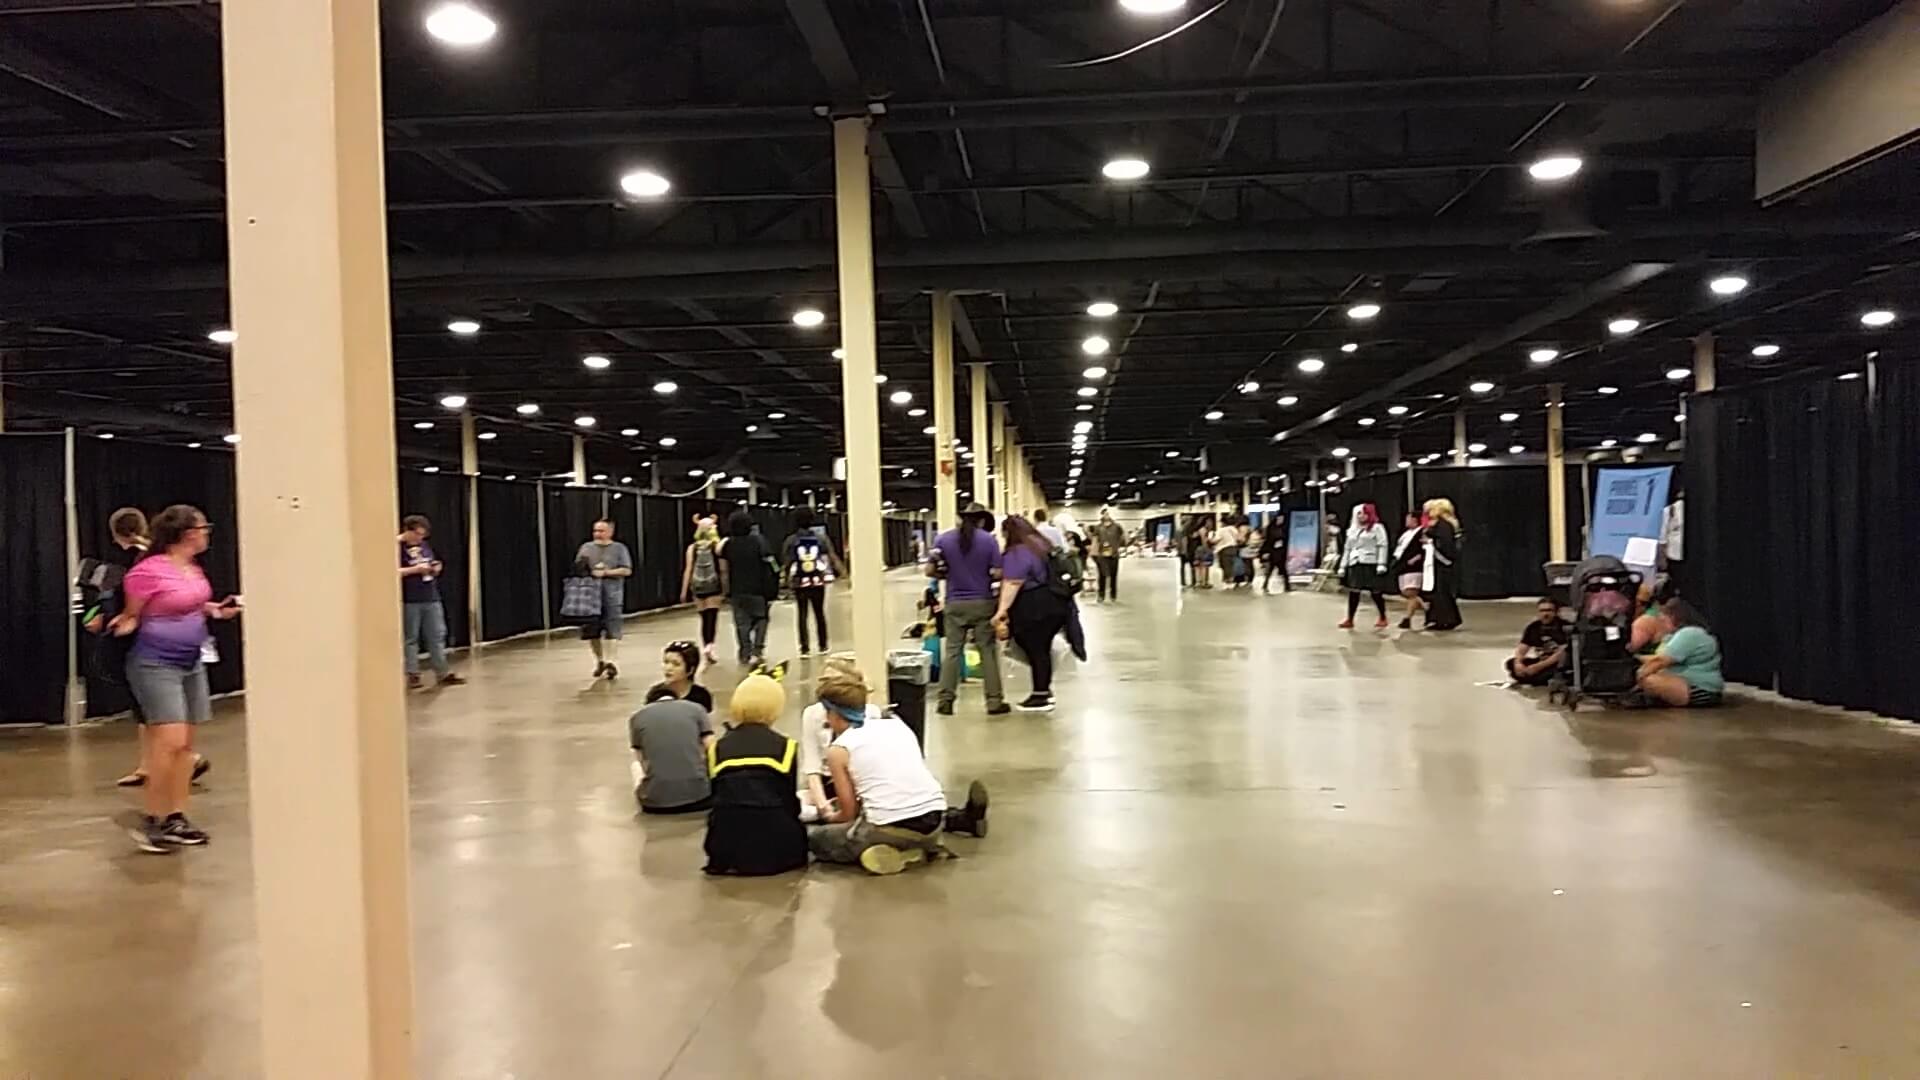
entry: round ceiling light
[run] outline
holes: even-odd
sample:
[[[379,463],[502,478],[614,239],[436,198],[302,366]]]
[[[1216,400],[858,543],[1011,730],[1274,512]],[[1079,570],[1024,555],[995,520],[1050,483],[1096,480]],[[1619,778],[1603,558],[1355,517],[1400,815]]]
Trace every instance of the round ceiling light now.
[[[211,331],[207,334],[207,338],[216,344],[229,345],[234,343],[237,339],[237,333],[229,328],[219,328]]]
[[[1300,399],[1294,395],[1284,395],[1277,399],[1277,404],[1284,408],[1289,408],[1297,405]]]
[[[1560,356],[1558,349],[1543,347],[1534,349],[1529,354],[1529,361],[1536,365],[1542,365],[1549,364]]]
[[[1730,296],[1735,295],[1747,289],[1750,283],[1747,278],[1737,275],[1724,275],[1712,279],[1709,283],[1710,290],[1717,295],[1724,296]]]
[[[793,323],[797,326],[804,328],[813,328],[822,325],[825,321],[825,314],[818,309],[809,307],[796,310],[791,317]]]
[[[642,169],[628,172],[621,176],[619,182],[621,189],[629,195],[638,198],[655,198],[666,195],[671,189],[671,182],[659,173],[649,170]]]
[[[1371,417],[1362,417],[1357,422],[1360,427],[1369,427],[1374,426],[1377,422],[1375,418]]]
[[[907,415],[911,418],[919,418],[924,417],[927,413],[927,409],[920,407],[909,409]]]
[[[889,380],[889,376],[883,373],[877,373],[874,377],[874,381],[876,385],[885,385]]]
[[[1350,448],[1344,447],[1334,447],[1331,452],[1332,456],[1339,458],[1345,458],[1350,456],[1351,452]]]
[[[1580,172],[1584,164],[1583,159],[1576,155],[1568,154],[1554,154],[1536,160],[1528,166],[1528,173],[1535,180],[1545,182],[1557,182],[1567,180]]]
[[[1656,433],[1646,432],[1636,436],[1636,442],[1643,444],[1650,444],[1658,441],[1659,437]]]
[[[1408,406],[1396,404],[1387,408],[1388,414],[1396,417],[1406,415],[1410,410]]]
[[[1090,403],[1083,402],[1076,405],[1075,407],[1076,411],[1080,412],[1093,411],[1094,406]]]
[[[429,421],[417,421],[412,425],[415,430],[431,430],[435,425]]]
[[[450,394],[442,397],[439,402],[441,406],[450,410],[459,410],[466,407],[468,400],[466,396],[458,394]]]
[[[611,360],[606,356],[594,354],[582,357],[582,362],[584,366],[592,370],[605,370],[611,366]]]
[[[1205,419],[1209,421],[1218,421],[1224,418],[1225,415],[1223,411],[1218,409],[1209,410],[1205,415]]]
[[[1163,15],[1173,13],[1183,9],[1186,5],[1187,0],[1120,0],[1121,9],[1137,15]]]
[[[480,433],[476,436],[478,440],[489,441],[496,439],[499,436],[497,432],[488,431]]]
[[[1860,322],[1865,326],[1871,328],[1878,328],[1890,325],[1896,321],[1897,316],[1893,311],[1884,309],[1877,309],[1863,313],[1860,317]]]
[[[448,331],[457,335],[468,336],[478,333],[482,326],[477,320],[467,319],[456,319],[449,322],[446,327]]]
[[[767,414],[767,418],[771,421],[777,421],[784,420],[788,414],[782,411],[772,411]]]
[[[1079,396],[1090,398],[1095,396],[1098,392],[1097,388],[1090,386],[1081,386],[1077,392]]]
[[[1681,367],[1667,369],[1665,373],[1665,378],[1670,381],[1681,381],[1686,379],[1692,374],[1689,369]]]
[[[1521,444],[1513,444],[1508,448],[1508,452],[1513,455],[1519,455],[1525,453],[1525,447]]]
[[[1097,335],[1086,338],[1081,345],[1083,353],[1092,356],[1104,355],[1110,350],[1111,344],[1107,338]]]
[[[1095,301],[1086,308],[1086,314],[1091,317],[1103,319],[1115,316],[1119,310],[1118,305],[1110,301]]]
[[[623,437],[632,438],[639,436],[640,432],[638,428],[629,427],[622,429],[620,433]]]
[[[1382,309],[1378,303],[1365,302],[1353,305],[1347,310],[1347,316],[1351,319],[1357,321],[1364,321],[1372,319],[1379,315]]]
[[[890,395],[890,400],[893,404],[900,405],[904,405],[909,404],[913,398],[912,392],[903,389],[895,391]]]
[[[1597,388],[1597,392],[1604,396],[1610,396],[1618,393],[1620,388],[1608,385],[1604,385]]]
[[[1095,365],[1087,368],[1083,370],[1083,377],[1089,380],[1098,380],[1106,377],[1109,372],[1106,367]]]
[[[677,438],[670,436],[666,436],[657,440],[660,447],[665,448],[672,448],[677,446]]]
[[[662,380],[653,385],[654,393],[664,396],[676,393],[679,388],[676,382],[669,380]]]
[[[1102,169],[1103,175],[1112,180],[1121,181],[1132,181],[1142,179],[1150,173],[1150,166],[1144,159],[1132,157],[1119,157],[1106,162]]]
[[[1073,430],[1075,434],[1083,434],[1091,432],[1093,425],[1091,421],[1079,421],[1075,423]]]
[[[1243,394],[1250,394],[1257,393],[1262,386],[1259,382],[1252,380],[1247,380],[1238,385],[1239,392]]]
[[[1341,353],[1351,354],[1357,352],[1359,348],[1358,343],[1352,342],[1345,342],[1340,348]]]
[[[1779,354],[1781,347],[1776,344],[1767,343],[1754,346],[1751,350],[1751,355],[1758,358],[1768,358]]]
[[[1499,418],[1502,423],[1513,423],[1519,421],[1520,413],[1510,411],[1500,414]]]
[[[1608,331],[1615,336],[1623,336],[1631,334],[1641,327],[1640,320],[1630,317],[1621,317],[1611,320],[1607,325]]]
[[[1495,383],[1488,381],[1482,380],[1471,383],[1468,388],[1474,394],[1484,395],[1492,392],[1496,387]]]
[[[516,411],[519,415],[526,416],[538,415],[541,410],[540,406],[535,403],[527,402],[529,403],[522,403],[516,406]]]
[[[497,33],[497,24],[493,19],[476,8],[464,3],[444,3],[431,10],[425,21],[425,28],[432,37],[446,44],[458,47],[474,47],[490,41]]]
[[[832,350],[831,354],[834,359],[843,361],[846,357],[846,352],[844,348],[836,348]]]
[[[582,415],[576,417],[574,421],[575,425],[582,428],[589,428],[594,427],[597,423],[597,419],[589,415]]]
[[[1469,443],[1468,450],[1470,454],[1479,454],[1487,451],[1487,444],[1480,442]]]

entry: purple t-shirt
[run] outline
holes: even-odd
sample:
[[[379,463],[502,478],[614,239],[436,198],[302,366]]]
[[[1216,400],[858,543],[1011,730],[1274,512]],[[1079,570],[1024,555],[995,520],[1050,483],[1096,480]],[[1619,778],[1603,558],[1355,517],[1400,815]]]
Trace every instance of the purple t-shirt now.
[[[190,669],[199,663],[202,644],[208,639],[205,606],[211,599],[211,587],[197,564],[180,565],[163,555],[152,555],[141,561],[126,576],[122,589],[128,600],[145,599],[131,651],[136,657]]]
[[[992,571],[1001,566],[1001,553],[998,543],[991,533],[985,530],[976,530],[970,551],[963,552],[960,546],[958,529],[943,532],[934,542],[947,567],[946,601],[990,600],[994,597]]]
[[[1023,583],[1022,591],[1047,581],[1047,555],[1025,544],[1015,544],[1004,555],[1002,576],[1005,581],[1019,580]]]

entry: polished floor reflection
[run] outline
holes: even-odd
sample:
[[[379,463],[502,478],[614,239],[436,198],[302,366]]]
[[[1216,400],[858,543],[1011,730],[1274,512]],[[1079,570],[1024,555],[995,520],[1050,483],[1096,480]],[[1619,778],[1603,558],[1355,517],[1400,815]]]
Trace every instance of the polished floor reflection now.
[[[1468,605],[1469,630],[1448,638],[1338,631],[1335,597],[1179,592],[1170,563],[1125,563],[1122,604],[1085,610],[1094,659],[1063,671],[1057,714],[986,719],[976,687],[931,728],[930,759],[952,788],[982,776],[996,797],[991,839],[955,841],[965,859],[882,880],[830,868],[774,880],[704,880],[698,822],[635,819],[622,720],[640,702],[658,645],[697,628],[690,614],[632,623],[618,685],[590,685],[586,647],[563,639],[490,649],[467,687],[412,698],[414,893],[421,1077],[530,1078],[1605,1077],[1920,1076],[1920,730],[1751,702],[1710,714],[1567,715],[1493,685],[1529,605]],[[109,819],[132,802],[110,785],[133,756],[126,726],[0,736],[0,1078],[221,1078],[258,1076],[242,716],[236,706],[203,733],[216,765],[195,807],[214,844],[167,859],[134,854]],[[909,622],[914,582],[892,582],[893,625]],[[792,605],[782,605],[772,639],[792,647]]]

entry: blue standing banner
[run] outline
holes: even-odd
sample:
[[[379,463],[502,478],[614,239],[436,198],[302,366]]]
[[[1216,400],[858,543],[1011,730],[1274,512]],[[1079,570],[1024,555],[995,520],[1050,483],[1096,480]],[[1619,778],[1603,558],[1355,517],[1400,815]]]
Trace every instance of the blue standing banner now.
[[[1321,528],[1321,513],[1316,510],[1293,510],[1288,515],[1288,536],[1286,556],[1286,572],[1289,576],[1312,573],[1318,563]]]
[[[1611,555],[1646,574],[1655,569],[1664,513],[1668,503],[1673,471],[1672,465],[1637,468],[1603,468],[1597,471],[1592,518],[1590,549],[1592,555]]]

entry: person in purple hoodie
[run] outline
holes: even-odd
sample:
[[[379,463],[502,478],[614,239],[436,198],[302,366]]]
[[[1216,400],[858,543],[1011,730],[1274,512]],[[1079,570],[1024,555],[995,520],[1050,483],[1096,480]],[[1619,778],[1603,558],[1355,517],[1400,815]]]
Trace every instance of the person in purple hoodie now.
[[[168,854],[177,847],[206,844],[209,835],[190,823],[185,814],[195,756],[192,737],[194,726],[210,718],[210,697],[203,655],[210,643],[207,619],[231,619],[240,613],[240,598],[231,596],[215,604],[208,581],[196,560],[207,548],[213,526],[199,509],[188,505],[172,505],[151,521],[151,554],[134,566],[123,582],[124,609],[108,626],[114,635],[134,637],[126,664],[127,683],[146,718],[149,734],[143,766],[145,814],[129,833],[143,851]]]

